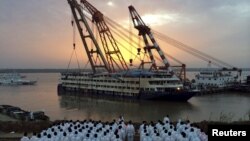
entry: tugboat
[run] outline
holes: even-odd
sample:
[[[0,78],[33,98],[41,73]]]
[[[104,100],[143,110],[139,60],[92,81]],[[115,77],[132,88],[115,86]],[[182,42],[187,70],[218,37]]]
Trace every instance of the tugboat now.
[[[184,88],[183,83],[179,77],[172,70],[168,60],[155,40],[149,28],[142,20],[136,11],[133,6],[129,6],[130,13],[135,27],[139,32],[139,35],[143,37],[146,47],[137,49],[137,54],[141,54],[143,53],[149,55],[150,61],[141,60],[141,62],[138,68],[134,69],[129,68],[123,57],[123,56],[110,30],[105,21],[102,13],[85,0],[81,0],[81,2],[92,16],[92,22],[94,22],[99,32],[100,38],[103,44],[103,49],[101,49],[96,40],[87,20],[88,18],[82,11],[82,6],[75,0],[67,0],[71,8],[74,19],[71,25],[76,25],[80,34],[92,71],[90,72],[67,72],[61,73],[61,82],[58,86],[58,94],[64,94],[69,92],[78,93],[81,95],[95,96],[100,97],[104,96],[107,97],[113,97],[142,100],[158,100],[181,101],[187,101],[194,96],[194,93]],[[164,65],[162,66],[157,65],[152,51],[159,55]],[[87,43],[86,39],[90,39],[94,45],[90,48]],[[130,67],[133,60],[130,59]],[[73,46],[75,49],[75,45],[73,42]],[[99,63],[95,61],[99,59]]]

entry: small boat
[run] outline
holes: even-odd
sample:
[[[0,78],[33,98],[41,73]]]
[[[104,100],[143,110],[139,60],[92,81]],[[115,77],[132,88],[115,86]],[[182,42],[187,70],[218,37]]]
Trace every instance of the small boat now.
[[[18,73],[3,73],[1,74],[0,75],[0,85],[32,85],[36,84],[37,81],[32,80],[22,79],[25,77],[21,75]]]

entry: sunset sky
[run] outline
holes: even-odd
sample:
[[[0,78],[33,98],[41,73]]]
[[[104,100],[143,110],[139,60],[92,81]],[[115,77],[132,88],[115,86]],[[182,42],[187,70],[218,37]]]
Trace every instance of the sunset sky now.
[[[129,15],[128,6],[132,4],[141,15],[144,21],[153,29],[169,36],[177,40],[224,61],[237,67],[250,67],[250,0],[152,0],[89,0],[89,2],[102,12],[106,16],[127,27]],[[66,68],[72,51],[72,39],[71,12],[67,0],[0,0],[0,68]],[[169,53],[188,65],[186,67],[206,67],[207,63],[200,60],[177,49],[169,47]],[[87,62],[80,43],[78,40],[77,49],[82,66]],[[168,52],[167,45],[162,43],[160,45],[165,52]]]

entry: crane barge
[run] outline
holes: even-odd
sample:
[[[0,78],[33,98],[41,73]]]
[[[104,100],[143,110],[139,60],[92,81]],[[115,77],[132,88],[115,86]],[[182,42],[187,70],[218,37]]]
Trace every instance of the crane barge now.
[[[79,71],[77,72],[67,72],[61,73],[61,82],[58,86],[58,94],[76,92],[82,95],[103,97],[115,97],[132,99],[159,100],[182,101],[186,101],[193,97],[194,93],[186,89],[185,88],[180,78],[173,71],[167,58],[164,54],[154,38],[149,27],[144,22],[133,6],[129,6],[129,9],[134,26],[139,32],[139,36],[142,36],[145,45],[143,48],[137,47],[138,54],[143,53],[148,55],[150,59],[149,61],[142,59],[138,68],[129,68],[117,43],[110,29],[106,23],[103,14],[87,1],[83,0],[79,3],[75,0],[68,0],[73,16],[73,23],[75,23],[82,41],[82,43],[91,66],[92,71],[88,72]],[[87,15],[83,12],[83,8],[92,16],[92,23],[94,23],[97,28],[101,42],[100,46],[89,24]],[[163,66],[160,66],[155,60],[155,54],[159,55]],[[88,44],[92,42],[92,47]]]

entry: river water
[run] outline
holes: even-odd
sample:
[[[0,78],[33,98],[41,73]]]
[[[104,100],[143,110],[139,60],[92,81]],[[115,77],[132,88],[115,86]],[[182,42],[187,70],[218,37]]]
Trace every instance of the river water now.
[[[29,111],[35,111],[42,110],[49,116],[51,120],[64,119],[71,119],[76,120],[89,119],[89,118],[97,120],[111,121],[112,119],[116,118],[120,115],[124,116],[125,120],[130,120],[140,122],[144,120],[148,121],[162,119],[165,115],[169,115],[171,119],[176,120],[180,118],[185,119],[189,119],[190,121],[213,120],[246,120],[250,118],[250,94],[232,93],[225,93],[193,97],[186,103],[177,102],[155,101],[119,101],[99,99],[94,99],[81,97],[57,96],[57,85],[61,74],[55,73],[32,73],[30,74],[22,74],[27,76],[27,79],[36,80],[38,81],[36,85],[32,86],[0,86],[0,104],[6,104],[16,106]]]

